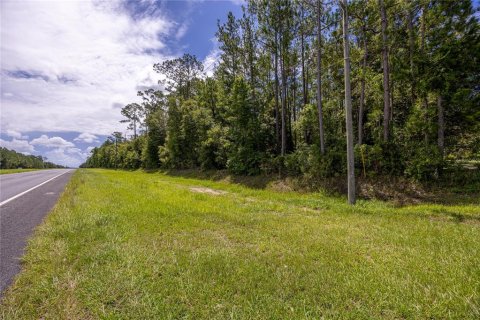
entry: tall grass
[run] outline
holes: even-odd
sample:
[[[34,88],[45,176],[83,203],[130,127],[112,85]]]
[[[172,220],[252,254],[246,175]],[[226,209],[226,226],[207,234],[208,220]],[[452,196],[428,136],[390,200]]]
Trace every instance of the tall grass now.
[[[26,172],[40,170],[42,169],[0,169],[0,175],[7,174],[17,173]]]
[[[398,318],[475,319],[480,318],[480,206],[476,204],[448,206],[427,204],[397,208],[389,203],[374,201],[361,201],[354,207],[346,206],[346,199],[317,193],[303,194],[252,189],[235,184],[169,176],[157,173],[98,170],[77,170],[58,204],[30,241],[24,260],[23,271],[7,293],[1,307],[1,315],[7,319],[291,319],[337,318],[346,319]]]

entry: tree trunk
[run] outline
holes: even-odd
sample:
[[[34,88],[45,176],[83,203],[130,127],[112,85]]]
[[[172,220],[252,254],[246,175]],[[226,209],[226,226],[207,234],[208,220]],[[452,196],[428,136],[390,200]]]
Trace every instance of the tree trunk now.
[[[444,116],[444,109],[443,104],[442,97],[440,94],[437,99],[437,103],[438,121],[438,146],[440,153],[443,159],[444,153],[444,133],[445,129]]]
[[[411,84],[411,108],[415,104],[416,96],[415,90],[416,86],[414,64],[415,41],[414,26],[413,20],[414,18],[414,11],[413,7],[412,0],[409,0],[410,8],[408,16],[408,22],[409,44],[409,52]]]
[[[346,124],[347,148],[347,161],[348,203],[352,205],[355,204],[355,186],[354,163],[353,138],[352,109],[351,89],[350,78],[350,55],[349,44],[348,23],[347,0],[342,0],[343,16],[343,32],[344,54],[344,71],[345,93],[345,102]]]
[[[366,29],[363,25],[363,43],[364,53],[362,63],[362,70],[361,87],[359,107],[358,122],[358,143],[359,145],[363,144],[363,120],[364,112],[365,90],[366,78],[365,72],[366,74],[367,60],[367,44]]]
[[[283,157],[286,153],[286,113],[287,87],[287,83],[285,65],[285,59],[284,54],[286,53],[282,53],[281,63],[280,68],[281,66],[282,84],[282,94],[281,117],[281,154]]]
[[[134,139],[138,138],[137,137],[136,122],[135,118],[133,122],[134,135]]]
[[[424,54],[425,46],[426,21],[426,15],[427,5],[424,5],[422,14],[421,27],[420,34],[421,32],[421,39],[420,48],[422,55]],[[423,92],[422,97],[422,104],[424,115],[424,121],[426,125],[428,122],[428,102],[427,97],[428,93],[427,92]],[[428,145],[428,139],[429,141],[428,134],[428,130],[424,130],[424,141],[425,145]]]
[[[277,148],[277,153],[278,151],[278,147],[280,144],[279,138],[280,138],[279,114],[279,88],[278,67],[278,33],[276,30],[275,35],[275,51],[274,55],[275,65],[275,133]]]
[[[390,85],[389,81],[390,77],[389,72],[388,44],[387,31],[387,22],[386,9],[383,0],[379,0],[379,4],[381,13],[381,23],[382,45],[382,57],[383,79],[383,97],[384,103],[383,126],[383,135],[384,141],[389,141],[390,123],[390,114],[391,110],[390,99]]]
[[[292,134],[293,138],[293,145],[294,149],[296,149],[297,143],[297,138],[296,131],[294,127],[295,124],[297,119],[296,118],[296,93],[297,89],[296,84],[296,66],[293,73],[293,81],[292,96],[293,101],[292,106],[293,125],[293,129],[291,129]]]
[[[254,54],[255,49],[254,44],[254,40],[252,36],[252,32],[250,28],[250,24],[248,24],[249,32],[250,36],[249,39],[250,43],[249,48],[249,52],[248,56],[249,58],[250,80],[251,84],[252,96],[255,103],[256,100],[256,94],[255,77],[254,62],[255,64],[254,57],[255,59]]]
[[[324,136],[323,117],[322,103],[321,86],[321,58],[322,60],[321,51],[322,42],[321,31],[321,21],[322,5],[322,1],[318,0],[317,3],[317,63],[317,102],[318,116],[319,126],[320,148],[321,155],[325,154]]]
[[[308,96],[306,80],[305,61],[304,37],[303,30],[301,32],[301,54],[302,74],[302,80],[303,100],[303,106],[304,106],[309,103],[308,102]],[[302,12],[302,18],[303,16],[303,10]]]

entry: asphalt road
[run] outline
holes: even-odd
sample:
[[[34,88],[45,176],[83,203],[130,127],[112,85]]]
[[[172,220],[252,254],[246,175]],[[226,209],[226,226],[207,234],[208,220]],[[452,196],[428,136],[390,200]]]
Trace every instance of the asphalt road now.
[[[51,170],[44,170],[21,173],[0,175],[0,298],[5,289],[11,284],[15,276],[21,269],[20,259],[22,256],[28,239],[32,234],[35,227],[42,222],[43,219],[53,207],[63,191],[66,184],[69,180],[74,170],[64,169],[55,169]]]

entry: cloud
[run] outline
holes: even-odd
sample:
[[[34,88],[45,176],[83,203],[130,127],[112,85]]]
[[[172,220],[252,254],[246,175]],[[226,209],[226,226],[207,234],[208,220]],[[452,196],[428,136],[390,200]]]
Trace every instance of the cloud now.
[[[98,138],[97,136],[90,133],[85,132],[83,133],[82,133],[75,138],[74,141],[77,141],[87,143],[91,143],[98,142]]]
[[[29,143],[28,141],[24,140],[19,140],[15,138],[14,138],[10,141],[0,139],[0,146],[11,150],[14,150],[21,153],[29,155],[35,152],[34,146]]]
[[[244,5],[248,4],[246,2],[246,0],[230,0],[230,2],[231,2],[235,5],[241,6],[239,5]]]
[[[50,138],[46,135],[42,135],[38,138],[34,139],[29,143],[32,145],[37,145],[42,146],[48,148],[56,148],[63,149],[72,147],[76,146],[71,142],[67,141],[64,139],[60,137],[54,137]]]
[[[23,135],[19,132],[14,130],[6,130],[6,134],[10,137],[18,139],[22,139],[23,140],[28,139],[28,136]]]
[[[185,35],[188,30],[188,23],[184,23],[182,24],[181,24],[176,33],[175,36],[176,39],[179,40]]]
[[[95,135],[105,135],[122,128],[120,113],[112,109],[113,103],[125,105],[136,100],[136,85],[154,85],[160,77],[153,71],[152,64],[171,57],[163,52],[167,49],[162,39],[175,31],[176,24],[171,21],[158,10],[144,10],[149,13],[133,17],[120,1],[59,1],[54,4],[43,1],[1,1],[1,54],[2,108],[1,121],[2,131],[13,130],[18,132],[37,131],[67,131],[88,132]],[[154,2],[143,1],[143,6],[155,6]]]
[[[50,163],[51,162],[65,166],[72,167],[77,167],[84,162],[87,157],[85,153],[82,153],[80,149],[76,148],[69,148],[65,149],[61,148],[56,148],[45,153],[45,155]]]
[[[46,151],[41,153],[44,156],[51,162],[70,167],[77,167],[87,159],[94,147],[90,146],[83,150],[77,147],[71,142],[57,136],[53,137],[49,137],[46,135],[41,135],[41,136],[31,141],[21,139],[13,138],[9,142],[8,140],[0,139],[0,146],[12,150],[28,155],[35,154],[39,154],[39,151],[34,148],[37,146],[41,149],[46,147]],[[96,136],[87,133],[78,135],[87,140],[97,138]],[[19,137],[21,135],[17,132],[9,132]]]
[[[221,54],[221,51],[218,46],[218,42],[215,38],[211,38],[213,39],[210,39],[213,44],[213,48],[205,58],[203,61],[204,69],[206,75],[210,77],[213,76],[214,71]]]

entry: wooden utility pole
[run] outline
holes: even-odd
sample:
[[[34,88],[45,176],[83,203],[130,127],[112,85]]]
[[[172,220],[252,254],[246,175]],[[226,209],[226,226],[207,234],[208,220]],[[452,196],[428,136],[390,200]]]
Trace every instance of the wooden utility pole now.
[[[347,0],[342,0],[341,4],[343,11],[343,31],[344,53],[344,70],[345,102],[346,124],[347,146],[347,171],[348,193],[348,203],[352,205],[355,204],[356,199],[355,190],[354,157],[353,143],[352,103],[351,96],[350,71],[350,61],[349,38],[348,23]]]

